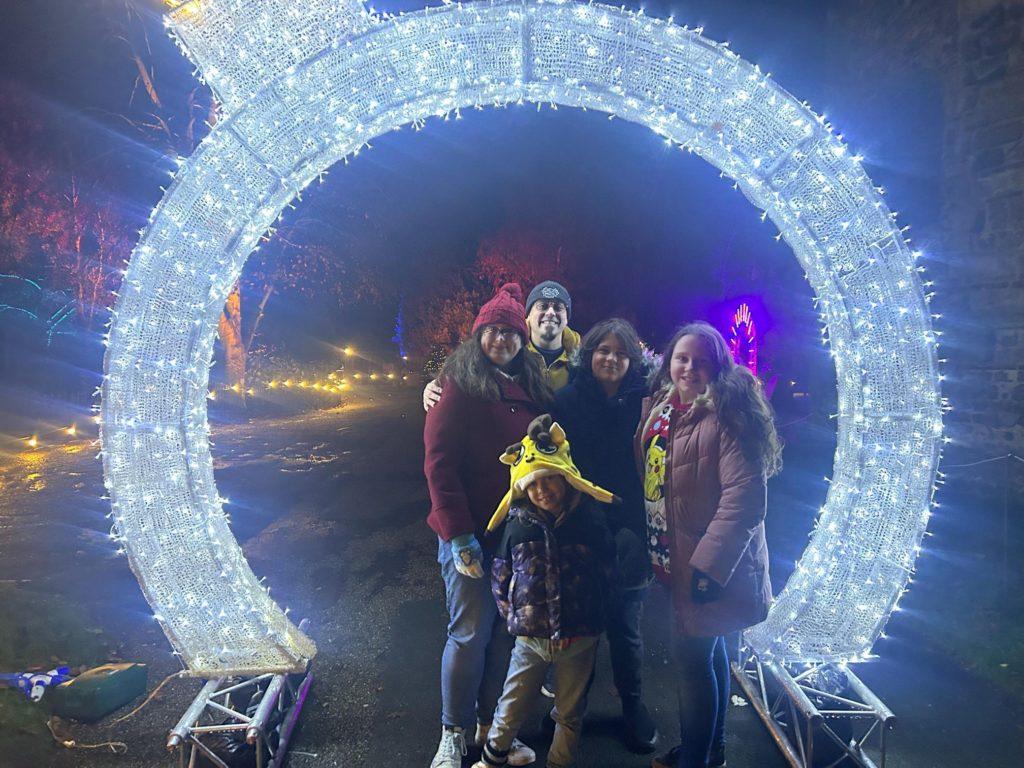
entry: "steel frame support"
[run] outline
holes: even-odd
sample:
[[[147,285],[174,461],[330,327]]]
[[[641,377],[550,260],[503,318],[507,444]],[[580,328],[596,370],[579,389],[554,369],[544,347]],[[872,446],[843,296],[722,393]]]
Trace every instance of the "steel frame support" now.
[[[761,659],[750,647],[740,648],[739,660],[732,663],[732,672],[746,696],[765,725],[791,768],[886,768],[887,734],[896,726],[896,717],[876,695],[844,664],[813,664],[796,670],[773,660]],[[823,741],[838,746],[839,757],[815,760],[815,750]],[[867,753],[868,742],[873,740],[877,746],[872,749],[877,763]]]
[[[231,732],[244,733],[245,741],[254,748],[255,768],[282,768],[291,737],[313,678],[312,670],[303,674],[291,675],[269,673],[248,678],[218,678],[207,681],[177,724],[170,732],[167,742],[168,751],[177,752],[177,765],[181,768],[195,768],[201,755],[218,768],[230,768],[205,741],[210,735]]]

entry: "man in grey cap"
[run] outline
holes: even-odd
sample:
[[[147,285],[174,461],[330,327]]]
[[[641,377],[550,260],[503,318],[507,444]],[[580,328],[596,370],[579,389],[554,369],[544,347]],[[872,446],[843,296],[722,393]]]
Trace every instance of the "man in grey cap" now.
[[[527,323],[530,333],[530,339],[525,348],[529,354],[537,355],[551,387],[555,392],[569,382],[569,358],[580,342],[580,335],[567,326],[572,307],[570,294],[559,282],[545,279],[531,290],[526,301]],[[442,385],[435,379],[426,385],[423,394],[424,409],[429,410],[440,398]]]

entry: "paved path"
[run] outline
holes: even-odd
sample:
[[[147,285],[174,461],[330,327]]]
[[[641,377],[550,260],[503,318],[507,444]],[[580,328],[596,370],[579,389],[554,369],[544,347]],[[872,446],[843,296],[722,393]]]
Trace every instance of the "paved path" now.
[[[308,616],[320,651],[315,663],[317,679],[293,748],[292,767],[427,766],[437,741],[439,660],[446,618],[433,536],[425,525],[426,495],[420,464],[422,419],[415,392],[399,391],[372,403],[310,418],[216,428],[214,448],[221,494],[230,498],[235,530],[257,574],[266,576],[275,597],[298,617]],[[151,685],[178,668],[123,559],[114,557],[105,538],[99,464],[82,452],[49,454],[33,466],[16,462],[0,469],[0,588],[0,598],[21,601],[45,594],[72,602],[87,626],[42,626],[42,636],[51,631],[55,648],[63,635],[94,631],[114,654],[151,664]],[[922,652],[900,624],[880,660],[857,668],[861,675],[901,718],[890,751],[890,768],[1022,765],[1024,707],[942,659]],[[0,735],[0,766],[170,766],[162,741],[200,684],[176,680],[136,718],[114,727],[73,725],[74,736],[83,744],[114,739],[128,743],[129,753],[117,756],[98,750],[68,752],[37,736]],[[650,761],[622,748],[607,655],[603,653],[586,723],[580,765],[596,768],[640,768]],[[665,644],[669,608],[663,594],[653,592],[647,607],[647,699],[664,734],[674,738],[675,697]],[[730,768],[774,768],[785,764],[749,706],[730,707]],[[534,720],[523,736],[542,753],[545,743]],[[57,549],[41,546],[56,535],[66,543]],[[788,492],[784,484],[772,500],[785,505]]]

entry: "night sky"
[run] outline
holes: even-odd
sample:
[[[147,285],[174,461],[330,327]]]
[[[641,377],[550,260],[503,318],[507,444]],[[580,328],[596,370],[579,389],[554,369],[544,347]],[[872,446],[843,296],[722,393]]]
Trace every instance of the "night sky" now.
[[[647,340],[658,345],[682,320],[719,313],[725,300],[758,296],[766,350],[787,377],[819,364],[818,330],[809,291],[796,260],[772,226],[706,162],[666,145],[647,130],[601,114],[527,106],[464,112],[460,121],[430,120],[422,131],[405,130],[379,138],[348,165],[334,168],[324,183],[308,191],[295,216],[305,216],[307,238],[319,239],[341,259],[354,252],[374,261],[379,290],[365,300],[337,306],[332,300],[311,301],[283,291],[271,301],[261,334],[272,343],[290,346],[298,357],[316,357],[330,344],[355,343],[382,356],[395,352],[390,342],[399,297],[412,295],[436,275],[459,269],[471,260],[482,237],[515,230],[553,232],[594,281],[582,292],[604,299],[578,303],[572,325],[583,331],[599,318],[618,313],[634,320]],[[61,162],[99,178],[101,190],[142,226],[171,168],[159,147],[124,119],[144,120],[146,99],[140,90],[129,104],[136,73],[118,28],[132,30],[137,47],[145,28],[156,81],[165,102],[182,103],[194,86],[189,66],[160,29],[160,3],[105,0],[5,2],[0,62],[3,85],[28,99],[43,125],[42,145],[51,131],[72,148]],[[920,234],[934,228],[939,218],[936,170],[941,145],[940,102],[936,86],[914,72],[900,72],[868,89],[858,80],[857,41],[843,31],[841,3],[717,1],[645,4],[646,12],[696,26],[771,73],[779,83],[829,117],[851,146],[863,154],[872,179],[887,188],[889,202]],[[418,3],[396,1],[380,3],[377,10],[410,11]]]

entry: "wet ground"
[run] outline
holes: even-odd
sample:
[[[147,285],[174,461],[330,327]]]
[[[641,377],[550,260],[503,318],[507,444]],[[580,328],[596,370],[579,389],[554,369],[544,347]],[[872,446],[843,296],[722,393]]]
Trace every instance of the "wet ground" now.
[[[320,651],[314,663],[316,678],[288,764],[295,767],[428,766],[438,735],[438,668],[446,614],[433,535],[424,523],[428,503],[421,468],[422,416],[414,390],[395,390],[333,412],[215,428],[216,471],[221,494],[228,497],[235,530],[256,573],[266,577],[275,597],[298,617],[308,617]],[[147,662],[151,687],[180,668],[155,624],[124,559],[115,556],[108,539],[99,463],[85,442],[9,456],[0,473],[0,668],[61,661],[85,665],[116,659]],[[906,602],[909,617],[893,621],[878,660],[858,667],[859,674],[901,719],[891,738],[889,768],[1022,765],[1024,708],[1019,701],[934,649],[925,635],[928,621],[915,621],[912,595]],[[163,742],[201,684],[193,680],[173,680],[142,712],[121,724],[69,725],[69,733],[81,746],[116,740],[127,744],[127,753],[57,746],[45,728],[42,710],[2,691],[0,712],[7,719],[0,733],[0,766],[171,766]],[[823,497],[818,463],[830,458],[810,451],[805,462],[797,453],[771,494],[770,535],[781,568],[798,555],[812,513]],[[630,754],[620,743],[616,703],[605,653],[602,657],[586,723],[580,765],[604,768],[649,766],[649,758]],[[667,743],[676,736],[675,697],[666,649],[668,608],[664,595],[655,591],[647,605],[647,698]],[[730,707],[729,767],[773,768],[786,765],[749,705]],[[522,736],[542,754],[546,742],[535,717]]]

